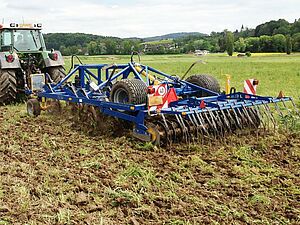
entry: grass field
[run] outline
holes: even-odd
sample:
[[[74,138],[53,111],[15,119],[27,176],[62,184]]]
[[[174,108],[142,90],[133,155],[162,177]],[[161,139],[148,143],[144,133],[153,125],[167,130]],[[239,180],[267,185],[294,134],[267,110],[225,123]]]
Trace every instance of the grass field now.
[[[167,148],[160,148],[138,142],[126,134],[118,132],[118,127],[110,127],[106,135],[101,130],[92,134],[87,125],[77,123],[68,110],[62,115],[52,115],[44,113],[38,118],[29,118],[26,113],[24,104],[0,107],[0,224],[160,224],[179,225],[202,224],[300,224],[300,134],[299,130],[251,135],[240,136],[231,136],[224,140],[202,146],[198,144],[178,145]],[[300,55],[296,54],[289,56],[278,54],[255,55],[249,58],[228,57],[212,54],[203,58],[190,55],[158,56],[142,56],[142,62],[171,74],[182,75],[193,61],[203,59],[209,63],[194,68],[194,73],[214,73],[224,87],[226,73],[233,75],[231,84],[241,90],[245,78],[258,78],[260,82],[257,93],[265,95],[277,95],[280,90],[294,97],[299,105],[300,87]],[[103,56],[99,57],[81,57],[85,63],[110,63],[129,62],[129,56]],[[66,68],[70,65],[68,57]]]

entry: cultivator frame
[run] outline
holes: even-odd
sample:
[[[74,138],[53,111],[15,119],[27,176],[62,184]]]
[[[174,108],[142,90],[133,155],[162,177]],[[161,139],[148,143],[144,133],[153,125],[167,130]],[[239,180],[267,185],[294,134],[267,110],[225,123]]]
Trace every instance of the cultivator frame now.
[[[299,111],[296,106],[291,97],[276,98],[246,94],[239,92],[227,94],[221,94],[200,86],[190,83],[175,76],[170,75],[145,65],[131,61],[127,64],[103,64],[75,65],[68,75],[57,84],[51,83],[46,84],[41,91],[35,93],[39,101],[45,99],[61,100],[81,105],[87,105],[101,111],[104,114],[134,123],[133,136],[144,141],[151,141],[155,144],[169,144],[180,141],[189,142],[204,137],[212,137],[222,136],[237,130],[242,130],[250,128],[255,130],[259,127],[268,128],[272,123],[276,128],[276,119],[269,105],[272,103],[280,116],[286,115],[283,109],[290,115],[294,113],[286,107],[286,102],[292,102],[295,113],[299,115]],[[156,84],[165,84],[170,88],[174,88],[179,100],[169,103],[168,107],[152,111],[148,109],[147,103],[139,104],[128,104],[116,103],[109,100],[111,92],[111,86],[119,79],[129,79],[130,77],[144,81],[147,87]],[[210,96],[204,97],[195,97],[195,93],[204,92]]]

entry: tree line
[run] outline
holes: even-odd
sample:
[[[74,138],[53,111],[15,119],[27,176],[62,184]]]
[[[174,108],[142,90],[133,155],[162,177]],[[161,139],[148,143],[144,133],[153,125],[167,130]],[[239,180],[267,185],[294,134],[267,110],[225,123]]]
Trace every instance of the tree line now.
[[[226,30],[222,32],[213,32],[209,35],[198,34],[190,35],[172,39],[152,42],[146,42],[140,38],[126,38],[108,37],[90,34],[74,33],[59,33],[45,34],[45,41],[48,47],[60,50],[63,55],[70,55],[74,54],[81,55],[129,54],[133,51],[139,51],[148,54],[173,54],[194,52],[196,50],[207,50],[211,52],[227,52],[230,56],[234,51],[239,52],[287,52],[289,55],[292,51],[300,53],[300,19],[296,20],[292,23],[282,19],[275,21],[274,20],[259,25],[253,29],[245,27],[242,25],[240,29],[233,32]]]

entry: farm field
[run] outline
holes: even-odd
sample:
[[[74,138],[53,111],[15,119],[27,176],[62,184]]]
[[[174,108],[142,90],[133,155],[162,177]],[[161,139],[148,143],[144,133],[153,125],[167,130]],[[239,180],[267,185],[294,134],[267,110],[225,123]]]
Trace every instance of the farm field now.
[[[179,225],[202,224],[300,224],[300,128],[291,131],[281,130],[275,133],[266,133],[260,132],[243,136],[233,136],[205,145],[194,143],[187,145],[176,145],[166,148],[155,147],[150,144],[140,143],[114,125],[112,119],[104,119],[108,124],[96,132],[92,131],[86,122],[78,123],[68,109],[61,115],[52,115],[45,113],[36,118],[27,117],[25,103],[0,107],[0,224],[160,224]],[[242,91],[243,79],[254,78],[259,79],[258,94],[276,96],[281,89],[287,95],[294,97],[300,107],[300,54],[287,55],[283,54],[255,54],[249,58],[226,57],[222,54],[212,54],[204,57],[198,57],[191,55],[172,55],[142,56],[142,62],[165,72],[181,76],[193,62],[200,59],[208,63],[195,66],[190,74],[199,73],[214,74],[220,81],[221,87],[225,87],[225,73],[232,76],[231,85]],[[83,63],[125,63],[130,60],[130,56],[81,57]],[[66,57],[66,69],[70,67],[70,57]]]

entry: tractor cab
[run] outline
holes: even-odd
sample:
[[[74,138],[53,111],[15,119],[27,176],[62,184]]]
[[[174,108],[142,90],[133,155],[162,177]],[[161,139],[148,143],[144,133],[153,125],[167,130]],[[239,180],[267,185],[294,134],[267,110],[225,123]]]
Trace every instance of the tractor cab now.
[[[18,24],[12,23],[8,26],[6,26],[0,25],[1,33],[1,51],[7,51],[28,52],[33,52],[46,50],[46,48],[41,30],[42,26],[41,24]]]

